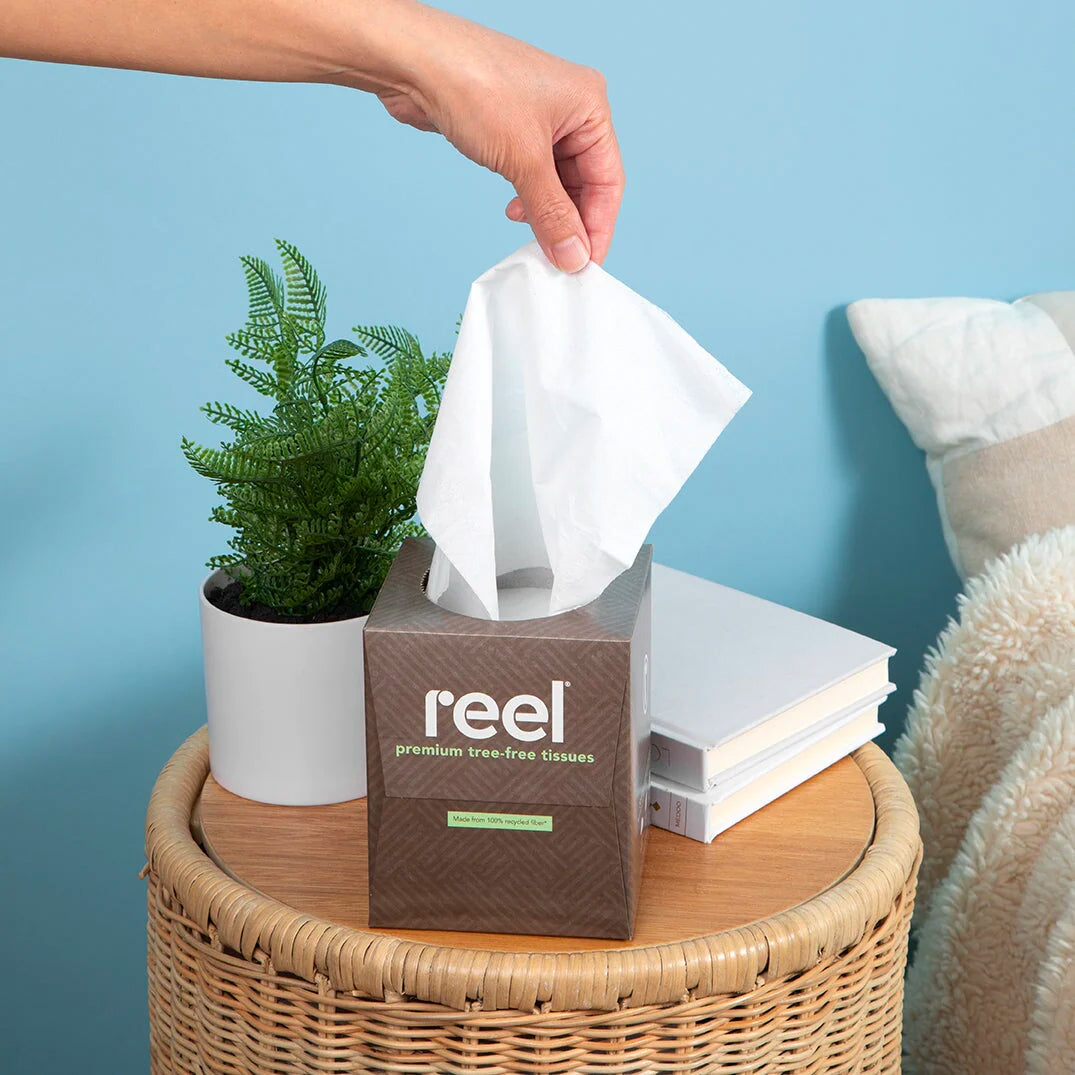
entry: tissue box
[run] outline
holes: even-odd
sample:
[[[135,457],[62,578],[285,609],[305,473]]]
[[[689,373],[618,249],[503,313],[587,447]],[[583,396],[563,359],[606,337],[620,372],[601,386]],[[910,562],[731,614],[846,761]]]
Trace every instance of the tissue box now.
[[[494,622],[460,615],[436,606],[423,592],[433,544],[411,538],[401,547],[364,630],[369,826],[370,926],[543,934],[627,939],[632,935],[647,832],[649,771],[650,546],[589,605],[547,618]]]

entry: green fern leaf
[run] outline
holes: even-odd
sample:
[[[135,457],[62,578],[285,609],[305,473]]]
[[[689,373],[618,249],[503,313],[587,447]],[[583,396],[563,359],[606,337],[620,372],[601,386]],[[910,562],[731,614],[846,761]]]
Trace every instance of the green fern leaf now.
[[[277,387],[277,399],[283,399],[289,397],[296,375],[301,331],[294,323],[290,316],[286,316],[282,322],[280,339],[272,351],[270,359]]]
[[[275,378],[270,374],[244,363],[237,359],[226,359],[226,364],[239,378],[254,387],[260,394],[276,398],[279,393],[279,386]]]
[[[359,356],[366,356],[366,351],[352,341],[345,339],[339,339],[321,347],[314,356],[314,361],[325,362],[333,362]]]
[[[355,326],[353,330],[372,352],[385,359],[402,357],[406,358],[421,357],[421,351],[417,339],[406,330],[395,326]]]
[[[326,304],[326,291],[310,263],[293,244],[277,239],[276,246],[283,264],[286,284],[286,311],[296,323],[300,341],[306,350],[317,350],[323,345],[325,336]]]
[[[249,304],[248,320],[253,323],[266,324],[275,320],[279,321],[285,310],[285,295],[283,281],[272,270],[264,260],[250,256],[246,256],[241,259],[248,288]]]
[[[272,324],[259,324],[251,321],[248,327],[228,334],[225,338],[230,346],[248,358],[269,359],[280,337],[279,321]]]
[[[250,410],[242,410],[232,405],[211,402],[203,405],[201,409],[213,424],[226,426],[236,432],[246,432],[271,428],[271,421],[267,421],[264,417]]]

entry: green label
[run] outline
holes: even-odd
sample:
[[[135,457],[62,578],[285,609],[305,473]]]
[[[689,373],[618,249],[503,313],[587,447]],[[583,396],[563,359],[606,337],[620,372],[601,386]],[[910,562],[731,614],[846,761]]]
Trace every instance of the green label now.
[[[461,811],[447,811],[447,827],[552,832],[553,819],[551,815],[534,815]]]

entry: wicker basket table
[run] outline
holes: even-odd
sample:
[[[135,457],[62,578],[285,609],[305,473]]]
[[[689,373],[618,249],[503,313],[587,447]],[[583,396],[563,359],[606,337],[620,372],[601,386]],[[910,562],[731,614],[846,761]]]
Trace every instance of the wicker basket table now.
[[[915,808],[903,781],[880,749],[869,745],[705,846],[655,829],[651,834],[636,935],[630,942],[375,930],[366,927],[364,800],[329,807],[283,808],[251,803],[223,792],[209,775],[205,730],[190,738],[168,763],[154,787],[147,816],[148,962],[153,1074],[382,1072],[457,1075],[662,1072],[794,1075],[899,1072],[902,998],[906,943],[921,847]]]

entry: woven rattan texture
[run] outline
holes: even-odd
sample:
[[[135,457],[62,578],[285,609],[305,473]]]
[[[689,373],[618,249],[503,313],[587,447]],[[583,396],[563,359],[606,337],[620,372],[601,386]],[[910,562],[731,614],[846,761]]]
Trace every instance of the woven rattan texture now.
[[[875,840],[859,867],[838,885],[795,909],[736,931],[655,947],[540,956],[443,948],[335,926],[274,903],[231,880],[206,858],[189,833],[191,810],[207,772],[205,737],[201,732],[182,747],[157,782],[147,820],[149,871],[148,969],[153,1075],[221,1073],[310,1075],[347,1072],[552,1075],[556,1073],[711,1072],[721,1075],[803,1075],[898,1072],[906,942],[920,851],[914,807],[902,781],[879,749],[867,748],[855,755],[873,789],[878,814]]]

